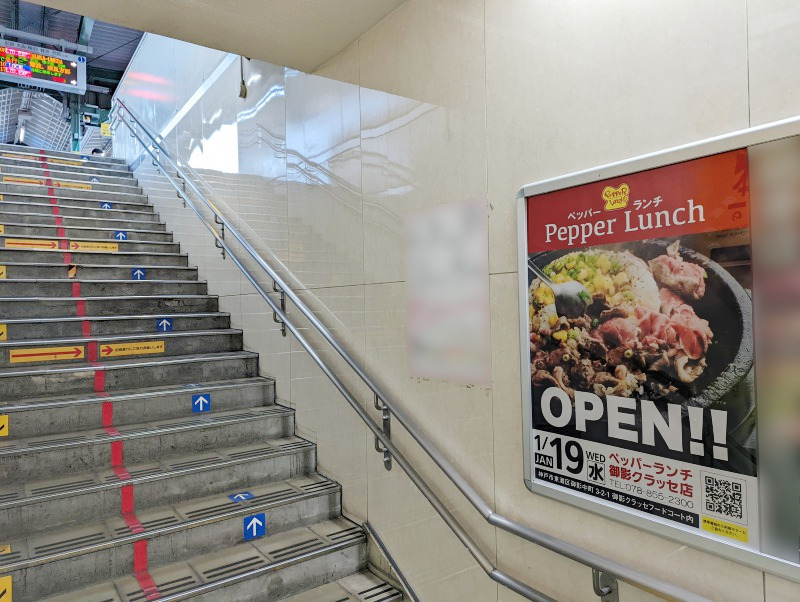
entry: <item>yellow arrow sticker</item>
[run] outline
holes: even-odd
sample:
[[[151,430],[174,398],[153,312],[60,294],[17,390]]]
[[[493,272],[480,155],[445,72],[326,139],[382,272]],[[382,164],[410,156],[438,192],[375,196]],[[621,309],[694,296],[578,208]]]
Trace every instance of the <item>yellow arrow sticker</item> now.
[[[0,196],[0,201],[3,201],[4,197],[1,193]]]
[[[113,344],[102,344],[100,348],[100,356],[104,358],[134,355],[155,354],[165,353],[165,342],[163,341],[156,341],[136,342]]]
[[[5,232],[5,225],[1,224],[0,225],[0,234],[4,234]],[[0,200],[2,200],[1,196],[3,195],[0,195]]]
[[[0,602],[12,602],[12,578],[10,575],[0,577]]]
[[[3,183],[15,183],[30,184],[45,185],[45,181],[40,179],[19,177],[15,176],[3,176]]]
[[[69,249],[73,251],[103,251],[118,252],[119,248],[119,243],[84,241],[70,241],[69,245]]]
[[[6,279],[7,275],[7,266],[3,265],[0,265],[0,279]]]
[[[7,324],[0,324],[0,341],[6,341],[8,333]]]
[[[26,160],[34,160],[29,157],[30,156],[24,155],[22,155],[14,153],[2,153],[2,157],[7,158]]]
[[[0,437],[9,437],[9,421],[7,415],[0,415]]]
[[[5,241],[5,248],[32,249],[58,249],[58,242],[55,240],[27,239],[6,238]]]
[[[10,363],[26,363],[48,361],[65,361],[83,359],[85,354],[85,350],[84,346],[67,346],[65,347],[29,348],[13,349],[10,351],[9,358]]]
[[[69,160],[53,158],[47,160],[48,163],[52,163],[61,165],[76,166],[82,166],[84,162],[78,161]]]
[[[0,544],[0,555],[5,555],[10,554],[12,550],[11,545],[8,545]]]
[[[54,186],[58,188],[64,188],[86,190],[91,190],[93,185],[75,182],[71,182],[55,181]]]

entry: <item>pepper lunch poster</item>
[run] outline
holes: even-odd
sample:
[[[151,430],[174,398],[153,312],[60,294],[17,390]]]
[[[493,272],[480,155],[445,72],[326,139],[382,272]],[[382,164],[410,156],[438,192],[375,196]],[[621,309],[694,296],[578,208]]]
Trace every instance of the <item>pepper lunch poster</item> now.
[[[527,198],[528,292],[532,405],[531,480],[613,504],[659,522],[683,527],[735,545],[759,548],[758,493],[754,410],[748,161],[747,150],[738,150]],[[549,282],[535,273],[537,267]]]

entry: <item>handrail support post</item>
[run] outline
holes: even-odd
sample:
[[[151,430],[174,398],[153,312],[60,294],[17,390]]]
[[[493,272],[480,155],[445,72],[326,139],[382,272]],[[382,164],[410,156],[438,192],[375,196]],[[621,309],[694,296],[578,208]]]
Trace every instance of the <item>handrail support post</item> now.
[[[391,438],[391,412],[389,407],[383,403],[379,396],[375,393],[374,401],[374,405],[377,410],[381,411],[382,423],[382,429],[387,438]],[[375,438],[375,451],[383,454],[384,468],[389,472],[392,468],[392,457],[390,452],[382,445],[377,436]]]
[[[594,593],[600,598],[600,602],[619,602],[619,588],[617,579],[613,574],[594,568],[592,570],[592,582]]]

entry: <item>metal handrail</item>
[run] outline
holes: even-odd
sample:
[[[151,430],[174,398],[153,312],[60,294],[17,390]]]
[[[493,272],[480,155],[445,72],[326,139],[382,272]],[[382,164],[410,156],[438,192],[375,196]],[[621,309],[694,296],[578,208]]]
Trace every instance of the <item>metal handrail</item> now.
[[[270,297],[217,231],[214,225],[221,225],[241,246],[272,280],[278,292],[286,295],[314,328],[343,359],[389,411],[488,523],[528,541],[600,572],[607,573],[635,587],[669,599],[699,602],[708,600],[682,588],[645,574],[553,536],[498,514],[492,508],[395,401],[381,389],[312,311],[205,195],[163,147],[159,138],[153,135],[119,98],[113,116],[126,126],[132,135],[152,158],[154,163],[181,197],[213,235],[217,247],[224,250],[270,307],[276,316],[295,337],[388,452],[404,471],[490,578],[530,600],[549,602],[551,598],[497,569],[472,538],[374,420],[291,321],[279,302]],[[163,161],[180,177],[184,184],[214,214],[213,224],[204,217],[192,199],[166,168]],[[139,129],[150,139],[149,143],[142,140]],[[123,116],[123,111],[133,123]]]

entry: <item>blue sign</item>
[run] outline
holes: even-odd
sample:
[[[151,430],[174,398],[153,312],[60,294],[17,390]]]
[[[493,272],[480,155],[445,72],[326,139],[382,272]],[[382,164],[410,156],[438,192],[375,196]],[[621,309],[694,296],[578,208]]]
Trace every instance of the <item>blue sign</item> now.
[[[244,517],[243,522],[244,541],[246,541],[266,536],[266,523],[265,512],[248,517]]]
[[[207,412],[211,410],[211,394],[200,394],[192,396],[192,413],[200,413]]]
[[[173,319],[164,318],[156,321],[156,325],[157,331],[166,332],[173,331]]]
[[[127,231],[115,231],[114,236],[114,238],[120,241],[127,240],[128,236],[128,235]]]
[[[233,501],[236,502],[240,502],[248,500],[253,498],[255,496],[251,493],[246,491],[227,496]]]
[[[187,384],[183,385],[183,388],[199,388],[204,385],[201,384],[203,383],[189,383],[191,384]]]
[[[82,156],[81,154],[80,159],[84,161],[88,161],[90,160],[89,156],[83,155]]]
[[[113,208],[113,204],[107,201],[104,201],[100,202],[100,208],[103,209],[111,209]]]
[[[92,177],[90,180],[90,182],[95,183],[99,183],[99,179],[96,177]]]
[[[146,280],[146,269],[140,268],[131,268],[131,280]]]

